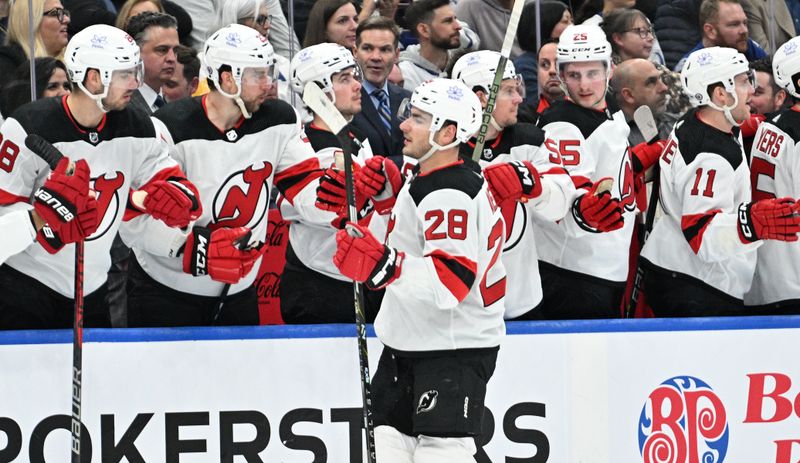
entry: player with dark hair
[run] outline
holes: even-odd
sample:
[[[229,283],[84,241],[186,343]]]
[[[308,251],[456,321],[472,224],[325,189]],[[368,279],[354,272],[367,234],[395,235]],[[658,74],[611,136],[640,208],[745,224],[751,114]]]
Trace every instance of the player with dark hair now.
[[[499,345],[506,329],[503,321],[506,274],[499,257],[504,243],[504,223],[487,185],[472,161],[459,158],[459,147],[480,127],[481,107],[477,96],[460,81],[437,79],[420,84],[411,97],[409,117],[400,125],[406,141],[403,153],[419,163],[399,193],[390,215],[388,236],[384,245],[362,226],[352,224],[337,234],[337,251],[333,261],[345,276],[364,283],[369,288],[387,288],[375,325],[376,334],[385,346],[371,386],[377,460],[413,462],[471,461],[476,448],[473,437],[481,432],[486,385],[494,370]],[[371,175],[375,170],[364,168],[355,182],[388,188],[385,178]]]
[[[77,90],[61,98],[43,99],[21,107],[0,128],[3,143],[0,158],[0,214],[7,223],[3,225],[4,249],[16,248],[0,269],[0,287],[5,295],[0,302],[0,329],[69,328],[72,324],[74,285],[74,255],[71,243],[85,239],[85,326],[94,327],[110,326],[109,312],[104,300],[111,244],[126,215],[147,214],[148,220],[156,219],[164,227],[185,227],[202,213],[197,191],[168,153],[168,147],[158,138],[151,118],[129,108],[131,94],[141,83],[142,69],[138,46],[128,34],[111,26],[95,25],[82,30],[70,40],[65,53],[66,67]],[[26,148],[24,141],[27,134],[40,134],[75,163],[75,173],[69,176],[66,159],[52,173],[44,161]],[[129,194],[136,189],[147,193],[142,209],[128,204]],[[55,198],[63,203],[69,214],[65,215],[48,197]]]

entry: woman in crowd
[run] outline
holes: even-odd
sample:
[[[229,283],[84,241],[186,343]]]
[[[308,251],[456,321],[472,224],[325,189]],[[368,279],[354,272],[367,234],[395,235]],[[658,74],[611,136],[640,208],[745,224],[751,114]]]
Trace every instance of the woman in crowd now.
[[[35,82],[37,99],[42,98],[62,96],[71,93],[72,88],[65,65],[62,61],[49,57],[35,58],[35,68],[36,78]],[[31,101],[30,82],[30,68],[26,61],[16,71],[11,81],[5,85],[0,93],[0,112],[7,117],[19,106]]]
[[[652,25],[646,16],[640,10],[623,8],[614,10],[605,16],[601,26],[606,34],[608,40],[612,47],[612,56],[616,64],[634,58],[650,59],[655,38]]]
[[[160,0],[128,0],[123,4],[119,10],[115,26],[115,27],[125,31],[130,18],[144,12],[151,12],[164,13],[165,11],[163,6]]]
[[[336,43],[350,50],[354,49],[359,15],[356,6],[348,0],[321,0],[316,2],[310,12],[303,47],[307,47],[321,43],[328,42]]]

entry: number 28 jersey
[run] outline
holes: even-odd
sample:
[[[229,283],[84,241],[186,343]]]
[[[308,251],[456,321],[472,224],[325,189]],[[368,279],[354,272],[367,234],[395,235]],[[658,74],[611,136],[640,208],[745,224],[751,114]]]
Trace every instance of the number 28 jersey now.
[[[394,349],[407,352],[417,352],[496,347],[505,333],[504,310],[506,275],[500,256],[504,240],[504,224],[501,213],[488,191],[488,186],[470,159],[459,161],[424,174],[417,173],[401,188],[389,219],[386,245],[406,253],[399,279],[388,285],[375,324],[376,333],[384,344]]]

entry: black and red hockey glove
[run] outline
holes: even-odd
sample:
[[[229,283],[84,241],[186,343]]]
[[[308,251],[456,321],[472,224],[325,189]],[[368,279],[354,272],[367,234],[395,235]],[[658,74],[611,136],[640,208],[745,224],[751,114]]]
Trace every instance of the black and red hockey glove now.
[[[339,231],[336,236],[337,250],[332,261],[343,275],[357,282],[364,282],[369,289],[379,289],[385,287],[400,276],[403,261],[405,254],[378,242],[368,229],[359,225],[349,223],[345,229]]]
[[[797,241],[800,230],[800,216],[797,212],[797,204],[793,198],[772,198],[750,203],[742,203],[738,209],[738,229],[740,240],[744,243],[748,243],[763,239],[767,239],[783,241]]]
[[[492,164],[483,169],[483,176],[487,181],[491,192],[498,204],[510,200],[517,201],[522,199],[526,200],[538,197],[542,191],[542,187],[538,171],[529,161],[514,160],[509,162]]]
[[[44,184],[34,192],[33,203],[35,211],[50,228],[59,235],[62,243],[72,243],[83,239],[95,232],[99,224],[97,202],[89,187],[90,173],[88,165],[85,160],[80,160],[75,163],[72,175],[66,173],[70,165],[69,159],[63,158],[54,170],[50,172]]]
[[[375,209],[379,214],[384,214],[391,210],[394,205],[397,195],[403,184],[403,178],[397,165],[390,159],[380,156],[374,156],[366,161],[364,166],[355,177],[355,182],[356,190],[371,198],[373,202]]]
[[[766,116],[762,114],[751,114],[751,116],[743,122],[740,126],[741,133],[743,138],[750,138],[754,137],[761,123],[765,121]]]
[[[320,177],[319,184],[316,190],[317,198],[315,202],[315,206],[320,209],[333,212],[341,215],[346,213],[347,207],[345,172],[334,167],[330,167],[324,170],[322,177]],[[356,205],[357,209],[361,209],[368,200],[367,196],[356,189]],[[359,169],[354,163],[354,177],[358,174]]]
[[[225,283],[235,284],[249,273],[262,253],[259,248],[241,248],[248,243],[242,241],[249,239],[250,231],[247,227],[229,228],[220,228],[213,231],[208,228],[195,226],[189,235],[183,249],[183,271],[195,276],[208,275],[214,280]]]
[[[140,189],[148,194],[144,200],[144,211],[156,219],[161,220],[170,227],[184,228],[202,215],[202,206],[199,200],[197,192],[193,185],[186,180],[172,178],[167,180],[158,180],[150,182]]]
[[[622,208],[619,200],[612,197],[609,191],[599,191],[598,189],[608,178],[604,178],[594,183],[590,191],[575,200],[572,207],[572,214],[577,224],[584,230],[594,233],[610,232],[624,227],[624,220],[622,214]]]
[[[643,142],[630,148],[633,172],[636,174],[640,174],[648,169],[657,162],[667,142],[666,140],[657,140],[652,143]]]
[[[46,223],[36,234],[36,240],[49,254],[56,254],[64,247],[65,243],[62,241],[57,233],[53,231],[51,227]]]

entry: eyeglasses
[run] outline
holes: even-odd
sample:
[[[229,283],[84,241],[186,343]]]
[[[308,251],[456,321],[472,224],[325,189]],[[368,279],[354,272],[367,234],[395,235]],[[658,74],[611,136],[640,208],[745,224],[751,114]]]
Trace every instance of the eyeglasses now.
[[[244,18],[240,19],[239,22],[240,24],[252,20],[256,24],[262,27],[266,27],[266,25],[272,22],[273,18],[272,14],[263,15],[259,14],[254,20],[252,17]]]
[[[654,31],[652,27],[648,27],[650,28],[635,28],[624,31],[625,32],[637,32],[641,39],[645,39],[650,35],[654,36]]]
[[[43,16],[49,16],[54,17],[61,23],[63,23],[65,17],[70,17],[70,12],[66,8],[57,7],[43,13]]]

